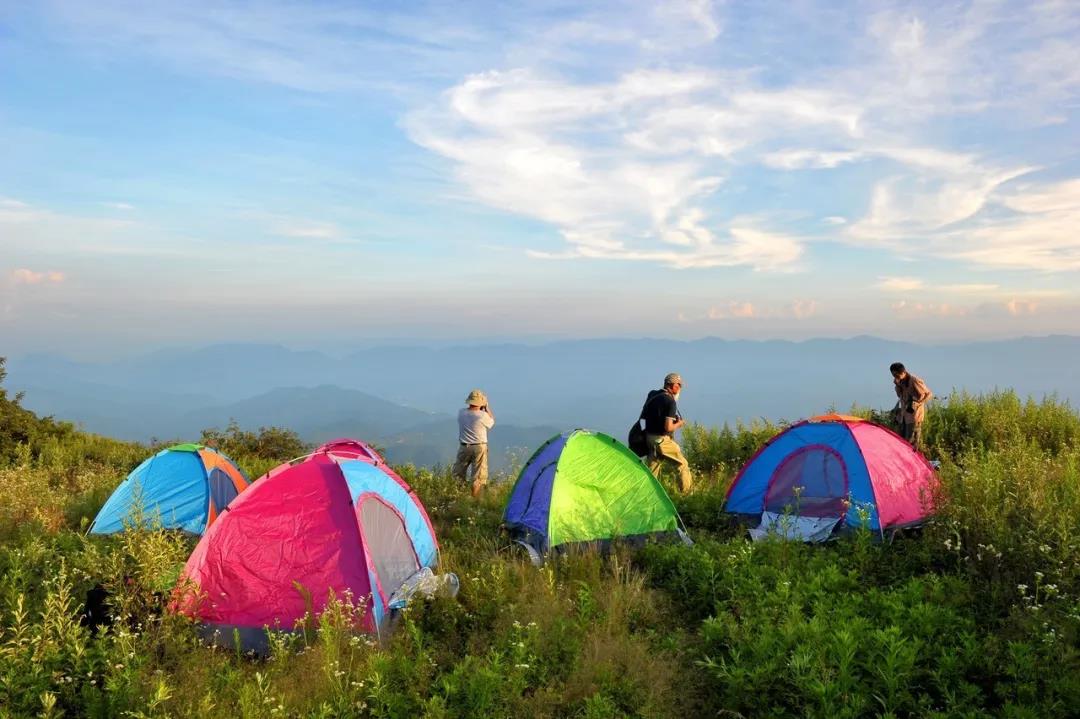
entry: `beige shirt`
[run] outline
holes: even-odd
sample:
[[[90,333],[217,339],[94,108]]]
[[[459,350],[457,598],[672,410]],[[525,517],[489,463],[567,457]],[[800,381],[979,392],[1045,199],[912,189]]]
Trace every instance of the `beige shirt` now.
[[[894,381],[895,388],[904,421],[908,422],[921,423],[925,416],[925,404],[933,397],[933,393],[923,381],[909,372],[903,381]],[[909,401],[914,411],[908,411]]]
[[[488,413],[478,409],[462,408],[458,413],[459,434],[459,442],[466,444],[484,444],[488,443],[487,431],[495,425],[495,419]]]

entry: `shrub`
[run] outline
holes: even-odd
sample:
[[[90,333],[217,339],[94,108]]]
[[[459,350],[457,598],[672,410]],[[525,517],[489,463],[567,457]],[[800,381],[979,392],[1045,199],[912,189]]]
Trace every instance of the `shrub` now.
[[[426,504],[441,540],[441,571],[455,571],[462,581],[459,597],[415,602],[381,638],[354,633],[357,599],[341,596],[300,634],[277,636],[265,661],[203,646],[192,623],[166,611],[168,589],[193,542],[177,534],[140,530],[109,537],[85,537],[81,532],[108,494],[149,449],[76,432],[35,435],[16,444],[10,466],[0,468],[0,716],[384,717],[951,716],[1068,716],[1080,705],[1080,458],[1074,412],[1056,399],[1024,403],[1007,392],[978,397],[957,396],[931,409],[926,435],[943,461],[936,519],[924,528],[881,543],[863,531],[820,547],[776,541],[752,544],[721,515],[722,501],[732,472],[780,427],[689,428],[685,443],[699,477],[695,493],[674,498],[696,545],[655,545],[605,556],[572,552],[537,570],[498,533],[509,483],[495,483],[478,502],[443,469],[397,468]],[[289,459],[296,447],[248,433],[226,451],[250,470]],[[79,620],[87,591],[98,584],[107,591],[112,624],[94,630]]]
[[[273,460],[277,463],[304,455],[311,449],[311,445],[301,440],[298,434],[291,430],[279,427],[260,427],[258,432],[243,430],[235,420],[231,420],[224,431],[214,428],[204,429],[201,434],[200,443],[214,447],[237,461],[241,458],[254,458],[262,460]]]

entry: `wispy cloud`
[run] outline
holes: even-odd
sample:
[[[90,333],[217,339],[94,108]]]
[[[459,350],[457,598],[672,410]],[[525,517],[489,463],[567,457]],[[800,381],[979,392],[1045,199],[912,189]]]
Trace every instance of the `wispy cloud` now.
[[[907,318],[924,317],[957,317],[964,316],[970,313],[970,308],[957,306],[947,303],[923,302],[911,302],[903,300],[892,304],[891,308],[896,315]]]
[[[998,284],[984,283],[964,283],[962,284],[948,284],[935,286],[935,289],[945,292],[955,294],[965,294],[976,295],[992,293],[996,293],[1000,288]]]
[[[338,225],[329,222],[288,219],[276,223],[272,228],[273,233],[280,236],[301,239],[328,240],[342,239],[346,235]]]
[[[883,290],[891,292],[905,292],[918,290],[922,289],[925,285],[924,281],[918,278],[908,277],[880,277],[877,287]]]
[[[567,282],[596,263],[638,263],[674,280],[686,295],[655,311],[669,317],[682,305],[687,323],[723,322],[736,330],[767,320],[777,326],[837,328],[871,332],[882,315],[966,326],[977,318],[1015,327],[1076,320],[1034,289],[1079,297],[1069,274],[1080,270],[1080,164],[1071,149],[1080,94],[1080,11],[1074,3],[1007,0],[969,3],[883,2],[868,6],[811,0],[786,5],[678,0],[655,4],[608,0],[584,4],[418,4],[375,9],[362,3],[212,0],[182,3],[50,0],[29,8],[14,37],[28,57],[42,46],[87,62],[86,76],[108,83],[136,64],[140,81],[160,71],[191,92],[191,107],[142,108],[149,121],[165,110],[205,115],[209,106],[238,152],[263,157],[272,141],[284,162],[228,168],[237,196],[180,217],[167,193],[174,187],[219,189],[217,157],[188,167],[144,157],[116,131],[85,137],[84,197],[69,188],[53,202],[32,185],[3,188],[34,203],[0,198],[0,254],[11,258],[0,279],[14,295],[12,266],[42,273],[61,266],[80,279],[50,295],[84,290],[86,256],[117,256],[102,273],[127,265],[141,273],[159,255],[182,261],[213,245],[213,271],[249,276],[251,248],[284,266],[310,259],[312,246],[343,252],[360,226],[436,266],[448,240],[466,246],[513,282],[551,276]],[[132,206],[130,176],[95,184],[95,158],[118,150],[131,171],[148,176]],[[176,122],[177,144],[210,148],[222,138],[204,124]],[[23,161],[47,180],[47,161],[63,155],[44,130]],[[595,292],[614,298],[622,278],[597,270]],[[232,133],[262,108],[273,109],[257,133]],[[382,153],[390,143],[409,172],[387,172]],[[281,176],[302,165],[304,178],[289,177],[286,200]],[[401,258],[390,252],[371,258],[389,266]],[[868,286],[883,296],[862,304]],[[379,213],[379,228],[359,219]]]
[[[779,122],[853,126],[855,117],[818,108],[822,99],[740,89],[741,80],[699,71],[633,71],[607,83],[579,83],[517,70],[474,75],[446,93],[442,104],[411,115],[407,126],[414,141],[456,162],[458,178],[481,202],[554,224],[571,248],[568,252],[534,251],[537,257],[568,256],[662,262],[674,267],[750,266],[759,269],[781,269],[794,263],[803,251],[798,237],[758,225],[752,227],[709,210],[712,196],[722,186],[722,167],[709,159],[727,156],[750,141],[769,115]],[[727,109],[709,108],[700,96],[724,96]],[[615,132],[598,136],[599,128],[609,128]]]
[[[706,313],[706,317],[711,320],[732,318],[745,319],[749,319],[755,317],[758,313],[753,304],[749,302],[730,302],[725,305],[710,307]]]
[[[718,193],[754,165],[781,172],[840,171],[855,164],[870,166],[869,211],[852,223],[834,214],[825,223],[848,226],[842,235],[851,242],[910,254],[955,258],[975,264],[1031,268],[1045,263],[1020,256],[1034,244],[1029,222],[1013,228],[1011,220],[988,213],[1006,185],[1036,168],[1031,162],[988,158],[975,149],[961,152],[928,144],[923,137],[928,124],[945,115],[964,116],[1014,106],[1021,96],[1038,105],[1077,89],[1066,80],[1052,93],[1032,93],[1012,79],[1017,66],[1029,61],[1007,34],[1011,13],[977,5],[966,12],[954,8],[886,9],[868,19],[852,65],[828,76],[796,73],[785,82],[767,83],[750,67],[705,70],[689,61],[657,69],[628,68],[603,81],[587,81],[526,67],[473,74],[447,91],[441,101],[411,114],[405,124],[413,140],[453,161],[458,180],[482,203],[553,224],[572,248],[564,252],[540,251],[536,255],[658,260],[680,267],[744,264],[760,268],[785,265],[770,251],[760,259],[724,250],[722,262],[704,258],[732,236],[732,219]],[[782,253],[792,263],[815,235],[767,226],[759,228],[782,236],[799,251]],[[1019,30],[1032,45],[1056,43],[1052,30],[1034,23]],[[988,237],[996,235],[1014,251],[983,251]],[[966,223],[978,223],[978,235],[958,242]],[[656,250],[665,244],[686,248],[677,252]]]
[[[1032,315],[1038,310],[1038,303],[1030,300],[1022,300],[1012,299],[1005,303],[1005,307],[1009,314],[1013,316]]]
[[[880,289],[887,292],[919,292],[923,294],[934,293],[932,294],[974,295],[993,294],[998,292],[1000,288],[999,284],[987,283],[958,283],[946,284],[928,283],[921,278],[909,277],[897,277],[880,277],[876,286]]]
[[[70,214],[12,199],[0,201],[0,247],[10,251],[32,249],[50,254],[59,253],[68,255],[128,254],[134,256],[159,255],[183,255],[184,249],[174,244],[166,246],[154,241],[152,232],[136,233],[141,226],[132,220]]]
[[[799,299],[787,304],[762,304],[744,300],[731,300],[711,305],[703,311],[692,312],[684,310],[677,313],[677,320],[682,323],[709,322],[735,320],[768,320],[789,319],[802,320],[815,316],[821,308],[819,301],[809,299]]]
[[[16,284],[32,285],[45,284],[58,284],[66,281],[66,276],[64,272],[53,270],[41,271],[37,271],[25,268],[18,268],[10,273],[11,280]]]

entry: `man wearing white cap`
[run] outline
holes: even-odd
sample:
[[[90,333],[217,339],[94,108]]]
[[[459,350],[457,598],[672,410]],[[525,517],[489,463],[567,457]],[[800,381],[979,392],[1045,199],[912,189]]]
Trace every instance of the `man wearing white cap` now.
[[[648,466],[657,478],[665,465],[673,467],[678,473],[679,488],[682,493],[690,492],[692,485],[692,477],[689,465],[674,437],[674,432],[686,424],[678,412],[677,401],[681,393],[682,379],[678,373],[670,373],[665,376],[663,389],[650,391],[640,417],[645,420],[645,432],[649,451]]]
[[[487,482],[488,470],[488,442],[487,433],[495,424],[495,418],[490,410],[486,396],[481,390],[476,389],[470,392],[466,400],[466,407],[458,412],[459,438],[459,449],[452,470],[453,477],[461,481],[465,480],[468,469],[472,466],[472,496],[477,497]]]

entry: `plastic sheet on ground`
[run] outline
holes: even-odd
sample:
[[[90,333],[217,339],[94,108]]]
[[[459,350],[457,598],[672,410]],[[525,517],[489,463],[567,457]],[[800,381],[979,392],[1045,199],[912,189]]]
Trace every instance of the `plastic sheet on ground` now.
[[[424,596],[432,596],[439,594],[453,598],[457,596],[460,586],[458,577],[453,573],[448,573],[436,575],[429,567],[424,567],[407,579],[391,597],[388,603],[388,607],[393,610],[399,610],[405,607],[413,597],[418,594]]]
[[[784,539],[811,542],[819,542],[826,541],[831,536],[834,529],[840,521],[841,517],[810,517],[764,511],[759,526],[749,530],[750,535],[755,542],[770,536],[777,536]]]

